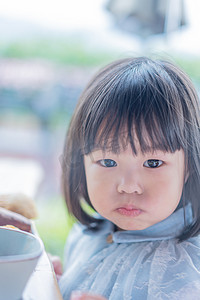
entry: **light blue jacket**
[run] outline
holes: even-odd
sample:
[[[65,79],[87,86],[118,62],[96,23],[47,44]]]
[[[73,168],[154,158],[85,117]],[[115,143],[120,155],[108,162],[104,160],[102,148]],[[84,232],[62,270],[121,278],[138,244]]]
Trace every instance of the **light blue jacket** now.
[[[90,291],[101,295],[111,300],[196,300],[200,299],[200,237],[191,238],[179,244],[175,237],[184,229],[184,217],[183,207],[175,212],[165,220],[141,231],[120,231],[114,232],[114,226],[110,221],[104,220],[99,231],[92,231],[77,223],[72,230],[66,245],[65,260],[65,271],[59,283],[64,300],[69,300],[70,296],[72,290],[77,290]],[[192,218],[192,214],[190,204],[186,208],[186,222],[191,224]]]

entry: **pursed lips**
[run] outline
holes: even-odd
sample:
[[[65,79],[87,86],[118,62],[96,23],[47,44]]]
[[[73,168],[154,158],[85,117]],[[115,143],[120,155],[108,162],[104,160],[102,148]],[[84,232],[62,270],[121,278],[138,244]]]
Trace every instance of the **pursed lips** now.
[[[124,205],[119,207],[115,210],[120,214],[126,216],[136,217],[140,215],[142,212],[142,210],[132,205]]]

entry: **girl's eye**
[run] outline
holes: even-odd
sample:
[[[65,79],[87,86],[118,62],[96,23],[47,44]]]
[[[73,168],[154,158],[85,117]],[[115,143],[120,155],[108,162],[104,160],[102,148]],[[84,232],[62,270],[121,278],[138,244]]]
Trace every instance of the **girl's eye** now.
[[[148,160],[144,162],[144,166],[150,168],[156,168],[160,167],[163,163],[163,161],[155,159],[152,159]]]
[[[101,166],[109,168],[109,167],[113,167],[117,166],[117,164],[114,160],[110,159],[103,159],[99,161],[99,163]]]

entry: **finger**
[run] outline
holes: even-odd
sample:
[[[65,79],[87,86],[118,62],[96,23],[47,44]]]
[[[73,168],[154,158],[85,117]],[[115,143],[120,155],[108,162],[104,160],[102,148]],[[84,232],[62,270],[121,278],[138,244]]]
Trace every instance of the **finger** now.
[[[106,298],[102,297],[102,296],[89,293],[87,293],[79,291],[73,291],[71,295],[71,296],[70,300],[106,300]]]
[[[62,275],[63,271],[63,269],[61,261],[59,257],[57,256],[52,255],[48,253],[48,256],[53,266],[54,270],[57,276],[58,275]]]

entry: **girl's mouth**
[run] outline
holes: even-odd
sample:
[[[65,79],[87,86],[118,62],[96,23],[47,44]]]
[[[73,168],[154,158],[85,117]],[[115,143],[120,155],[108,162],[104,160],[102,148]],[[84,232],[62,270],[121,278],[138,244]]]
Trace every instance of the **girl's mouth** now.
[[[121,207],[117,208],[117,212],[122,215],[126,216],[135,217],[139,216],[142,212],[143,211],[139,209],[134,207],[128,206],[124,207]]]

